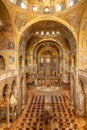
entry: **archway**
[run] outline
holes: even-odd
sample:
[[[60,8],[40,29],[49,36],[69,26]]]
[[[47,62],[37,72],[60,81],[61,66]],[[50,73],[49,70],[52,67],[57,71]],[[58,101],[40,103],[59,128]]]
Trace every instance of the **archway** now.
[[[40,78],[38,77],[42,78],[42,80],[40,80],[40,84],[44,84],[44,77],[50,77],[49,74],[52,76],[55,76],[56,79],[54,80],[56,85],[57,85],[60,79],[59,77],[61,77],[61,82],[65,83],[69,83],[70,69],[69,69],[71,64],[69,64],[71,59],[70,58],[70,52],[75,50],[77,46],[76,43],[76,38],[74,33],[70,29],[69,31],[69,27],[66,23],[66,27],[64,22],[64,24],[59,21],[50,19],[48,20],[42,20],[35,22],[37,23],[32,23],[28,28],[24,30],[23,35],[20,40],[19,47],[19,51],[25,51],[25,56],[27,56],[28,57],[22,60],[26,61],[24,60],[27,59],[27,69],[31,76],[33,81],[34,80],[37,81],[37,77]],[[47,59],[42,57],[44,57],[44,56],[42,53],[47,52],[42,50],[47,50],[47,48],[52,48],[49,50],[53,50],[53,54],[54,52],[56,57],[57,57],[57,61],[54,57],[53,60],[55,59],[56,63],[56,66],[54,67],[53,66],[53,64],[55,63],[50,64],[52,65],[51,69],[50,66],[46,65],[43,63],[41,63],[41,62],[45,61],[42,59]],[[50,60],[49,56],[47,60],[49,62]],[[42,64],[46,66],[43,68]],[[38,72],[40,76],[37,75]],[[44,55],[47,57],[47,54]],[[50,73],[48,74],[47,73],[48,71]],[[56,67],[57,69],[56,71],[55,69]],[[43,74],[42,72],[43,70],[44,72]],[[51,78],[52,80],[55,78]],[[54,68],[54,71],[53,73],[53,69]],[[70,37],[70,39],[67,38]],[[52,51],[50,51],[51,52],[52,54]],[[73,44],[72,42],[73,40]],[[41,65],[41,69],[40,68]],[[45,70],[43,69],[45,68]],[[40,70],[42,69],[42,71]],[[57,78],[58,76],[58,80]],[[53,44],[50,44],[51,43]],[[47,67],[48,66],[48,69]],[[47,71],[46,69],[47,68]],[[46,73],[46,76],[45,74]],[[59,73],[61,74],[58,74]]]
[[[19,45],[19,54],[22,50],[23,54],[25,51],[25,55],[22,57],[25,57],[25,59],[22,60],[26,61],[24,60],[27,59],[27,72],[29,73],[36,72],[31,76],[33,77],[38,77],[38,75],[36,74],[39,69],[37,69],[37,58],[38,60],[37,56],[40,57],[42,55],[41,50],[45,50],[42,48],[46,48],[46,44],[40,45],[44,42],[53,42],[52,46],[53,45],[54,47],[56,43],[56,48],[58,48],[59,52],[61,52],[61,55],[59,55],[61,61],[62,61],[61,63],[59,62],[60,65],[59,66],[60,69],[58,71],[60,70],[61,83],[69,84],[69,77],[71,72],[70,71],[70,60],[72,52],[74,53],[72,54],[76,54],[76,51],[75,51],[78,45],[77,46],[77,41],[76,37],[75,32],[74,33],[72,26],[70,29],[70,26],[65,21],[58,19],[54,18],[54,21],[51,16],[50,18],[45,18],[34,20],[34,22],[31,22],[27,25],[26,26],[24,30],[21,31],[23,32],[20,38]],[[26,52],[29,57],[30,54],[30,57],[26,59]],[[47,72],[52,71],[51,70],[49,67],[49,71],[47,69]],[[58,83],[59,79],[54,83]],[[57,66],[58,65],[58,61],[56,61]],[[40,70],[41,75],[42,75],[42,72]],[[43,62],[43,59],[41,59],[42,61],[40,62]],[[56,49],[53,50],[55,52]],[[58,53],[55,54],[58,55]],[[40,76],[40,77],[44,77],[42,76]],[[35,81],[36,78],[34,78]],[[55,76],[55,71],[54,74]],[[41,82],[43,82],[42,80]],[[69,37],[71,38],[68,38]],[[57,75],[56,76],[57,78]]]
[[[15,79],[12,83],[12,87],[11,94],[13,94],[16,98],[17,96],[17,92],[16,88],[17,90],[16,86],[16,82]]]
[[[67,22],[62,19],[59,18],[57,17],[54,17],[54,16],[49,16],[49,17],[47,16],[40,17],[33,20],[26,24],[26,26],[24,26],[24,28],[22,28],[21,32],[18,40],[18,48],[20,48],[20,44],[24,43],[24,40],[21,39],[25,39],[25,43],[27,43],[27,40],[28,40],[28,36],[27,39],[25,39],[24,35],[26,33],[27,34],[27,32],[31,28],[31,26],[35,25],[36,23],[39,23],[39,22],[44,22],[44,21],[53,21],[65,26],[68,30],[72,30],[70,32],[72,32],[72,34],[73,35],[76,41],[77,44],[77,37],[76,34],[72,26],[69,25]],[[30,30],[29,32],[31,32]],[[44,27],[44,26],[42,25]],[[49,25],[49,24],[48,24]],[[52,25],[52,24],[51,24]],[[56,27],[56,26],[55,26]],[[66,30],[66,29],[65,29]],[[66,31],[67,32],[67,31]],[[78,45],[77,45],[78,46]],[[22,48],[22,47],[21,48]]]
[[[5,69],[5,60],[0,54],[0,71],[6,70]]]
[[[5,103],[6,101],[6,99],[8,95],[9,89],[8,85],[6,84],[3,89],[3,96]],[[9,94],[9,96],[10,96],[10,95]]]
[[[55,86],[55,80],[58,80],[59,79],[58,74],[59,72],[60,74],[60,63],[62,63],[62,59],[61,58],[63,54],[61,53],[63,53],[61,48],[56,42],[50,41],[44,41],[42,42],[37,44],[34,48],[33,54],[34,60],[34,64],[36,64],[37,68],[37,80],[40,84],[48,86],[52,85],[53,84],[52,80],[53,81],[54,78],[54,84]],[[50,83],[52,82],[52,84]],[[36,80],[36,77],[35,78]]]
[[[71,64],[72,68],[75,68],[76,62],[76,56],[74,54],[72,57]]]
[[[13,27],[10,15],[8,8],[6,4],[7,3],[2,0],[0,0],[0,24],[1,22],[0,27],[0,36],[1,34],[0,41],[0,50],[3,50],[12,49],[14,41],[13,38],[14,32],[13,31]]]
[[[19,67],[20,69],[23,68],[23,56],[20,56],[19,59]]]

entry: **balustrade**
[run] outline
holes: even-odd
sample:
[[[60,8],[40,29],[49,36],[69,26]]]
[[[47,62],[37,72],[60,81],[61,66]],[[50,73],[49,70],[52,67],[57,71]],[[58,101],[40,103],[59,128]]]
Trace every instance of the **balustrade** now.
[[[0,81],[13,76],[16,75],[16,71],[14,70],[5,70],[1,72],[0,73]]]

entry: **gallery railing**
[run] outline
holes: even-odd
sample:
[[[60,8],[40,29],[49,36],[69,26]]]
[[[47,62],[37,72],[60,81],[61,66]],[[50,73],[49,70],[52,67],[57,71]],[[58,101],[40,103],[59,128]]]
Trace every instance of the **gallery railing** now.
[[[13,76],[16,75],[16,71],[14,70],[4,70],[0,72],[0,81]]]

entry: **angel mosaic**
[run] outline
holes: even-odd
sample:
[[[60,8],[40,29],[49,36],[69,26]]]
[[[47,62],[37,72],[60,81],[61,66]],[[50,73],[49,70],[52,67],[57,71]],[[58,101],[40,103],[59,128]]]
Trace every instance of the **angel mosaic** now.
[[[16,25],[18,30],[20,30],[24,25],[25,27],[25,25],[27,22],[27,17],[22,14],[21,14],[18,12],[17,11],[15,18],[15,23]]]
[[[79,23],[78,16],[76,11],[74,11],[70,13],[67,12],[66,17],[66,21],[73,27],[78,29],[79,27]]]

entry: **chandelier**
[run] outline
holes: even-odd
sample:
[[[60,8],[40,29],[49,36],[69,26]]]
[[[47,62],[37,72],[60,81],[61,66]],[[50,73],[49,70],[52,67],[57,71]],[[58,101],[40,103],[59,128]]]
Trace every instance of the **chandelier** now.
[[[53,31],[36,31],[33,35],[40,37],[56,37],[62,34],[58,31],[51,30]]]

